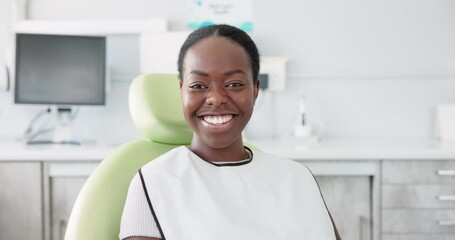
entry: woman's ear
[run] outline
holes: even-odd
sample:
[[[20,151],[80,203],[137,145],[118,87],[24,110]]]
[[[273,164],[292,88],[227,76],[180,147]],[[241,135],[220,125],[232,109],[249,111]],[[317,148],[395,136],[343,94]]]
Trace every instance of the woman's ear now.
[[[258,96],[260,84],[260,80],[258,79],[257,79],[254,85],[254,100],[256,100]]]

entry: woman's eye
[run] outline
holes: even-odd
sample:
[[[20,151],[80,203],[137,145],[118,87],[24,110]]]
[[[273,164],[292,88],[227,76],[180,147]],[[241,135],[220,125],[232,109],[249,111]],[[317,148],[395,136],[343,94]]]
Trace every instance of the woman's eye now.
[[[242,83],[236,82],[232,82],[234,83],[230,83],[226,86],[231,87],[241,87],[245,85]]]
[[[196,89],[203,89],[207,87],[202,84],[194,84],[189,86],[191,87],[189,88]]]

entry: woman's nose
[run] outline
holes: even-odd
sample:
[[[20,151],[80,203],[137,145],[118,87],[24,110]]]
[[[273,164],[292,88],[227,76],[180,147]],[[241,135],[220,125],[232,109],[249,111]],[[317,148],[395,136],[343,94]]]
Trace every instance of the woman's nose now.
[[[210,90],[206,99],[206,103],[209,105],[219,106],[227,103],[229,99],[225,89],[223,88],[214,88]]]

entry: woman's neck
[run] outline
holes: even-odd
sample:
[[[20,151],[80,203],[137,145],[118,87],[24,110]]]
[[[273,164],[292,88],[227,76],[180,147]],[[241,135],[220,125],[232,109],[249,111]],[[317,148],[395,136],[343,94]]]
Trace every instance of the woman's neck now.
[[[240,138],[229,146],[222,147],[210,146],[201,141],[197,138],[193,138],[192,142],[189,148],[190,150],[201,158],[207,161],[216,162],[223,162],[238,161],[246,159],[248,156],[248,154],[244,148],[242,139]]]

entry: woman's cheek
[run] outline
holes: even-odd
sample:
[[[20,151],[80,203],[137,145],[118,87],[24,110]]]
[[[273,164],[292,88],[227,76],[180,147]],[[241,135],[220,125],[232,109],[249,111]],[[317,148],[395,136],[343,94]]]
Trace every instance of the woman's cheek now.
[[[239,102],[240,104],[244,105],[248,105],[252,104],[253,100],[249,97],[242,97]]]

